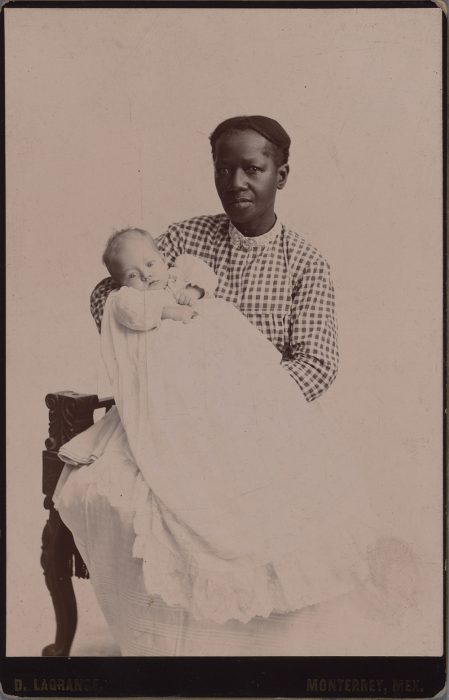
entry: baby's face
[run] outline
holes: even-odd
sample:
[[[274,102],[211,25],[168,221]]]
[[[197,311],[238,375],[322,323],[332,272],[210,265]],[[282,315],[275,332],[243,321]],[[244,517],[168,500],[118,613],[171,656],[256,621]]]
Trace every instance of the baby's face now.
[[[121,284],[142,291],[150,289],[164,289],[168,280],[168,267],[150,241],[145,237],[137,233],[138,234],[128,236],[123,242],[115,257],[116,274]]]

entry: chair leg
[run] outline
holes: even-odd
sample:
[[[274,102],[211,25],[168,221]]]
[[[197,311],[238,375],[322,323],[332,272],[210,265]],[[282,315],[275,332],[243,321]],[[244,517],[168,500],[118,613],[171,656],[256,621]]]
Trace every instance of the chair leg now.
[[[77,607],[72,582],[73,555],[75,547],[72,535],[61,520],[50,499],[50,502],[44,504],[49,511],[49,517],[42,533],[42,547],[41,562],[47,587],[51,596],[56,618],[56,633],[55,642],[46,646],[42,651],[42,656],[68,656],[71,648],[77,625]]]

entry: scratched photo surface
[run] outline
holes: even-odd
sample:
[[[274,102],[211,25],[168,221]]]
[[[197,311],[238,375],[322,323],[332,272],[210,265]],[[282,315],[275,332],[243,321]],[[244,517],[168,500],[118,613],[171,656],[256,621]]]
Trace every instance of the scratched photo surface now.
[[[89,311],[89,294],[107,273],[100,260],[107,237],[115,230],[134,225],[159,235],[172,222],[223,211],[215,187],[208,135],[226,117],[244,114],[264,114],[279,121],[292,138],[289,181],[276,198],[276,214],[282,223],[303,235],[329,261],[336,294],[340,357],[338,379],[317,401],[339,444],[333,468],[350,494],[354,474],[365,490],[373,516],[371,530],[390,545],[371,561],[377,587],[300,609],[289,628],[283,653],[295,655],[439,656],[443,650],[442,484],[442,211],[441,10],[436,9],[80,9],[6,8],[6,41],[7,513],[7,656],[39,656],[44,646],[54,641],[54,612],[39,562],[42,530],[47,518],[41,491],[41,455],[49,429],[45,394],[67,389],[106,397],[110,392],[99,353],[99,336]],[[110,656],[120,654],[88,580],[74,579],[79,618],[72,656]]]

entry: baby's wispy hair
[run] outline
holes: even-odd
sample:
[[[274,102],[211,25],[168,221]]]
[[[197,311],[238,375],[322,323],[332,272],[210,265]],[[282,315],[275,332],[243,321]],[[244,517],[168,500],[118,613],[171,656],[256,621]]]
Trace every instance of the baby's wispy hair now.
[[[156,251],[159,252],[154,239],[149,232],[139,228],[133,227],[126,227],[115,232],[109,237],[102,257],[102,261],[106,267],[111,276],[115,279],[117,274],[117,271],[114,266],[114,262],[117,255],[120,250],[123,241],[134,234],[139,234],[150,242]]]

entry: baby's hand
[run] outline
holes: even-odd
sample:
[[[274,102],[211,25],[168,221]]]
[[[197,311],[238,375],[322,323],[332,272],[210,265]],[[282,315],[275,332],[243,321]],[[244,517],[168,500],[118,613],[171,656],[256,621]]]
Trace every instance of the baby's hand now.
[[[179,311],[179,320],[186,324],[187,323],[192,319],[195,314],[195,312],[191,307],[187,306],[183,306]]]
[[[176,321],[180,321],[184,323],[188,323],[196,313],[191,307],[187,306],[175,305],[164,307],[161,317],[163,319],[170,319]]]
[[[189,286],[185,289],[180,291],[175,294],[175,298],[178,304],[190,306],[203,296],[205,292],[198,287],[193,286]]]
[[[185,290],[181,290],[174,295],[175,297],[176,302],[181,305],[191,305],[192,303],[192,298],[190,294]]]

